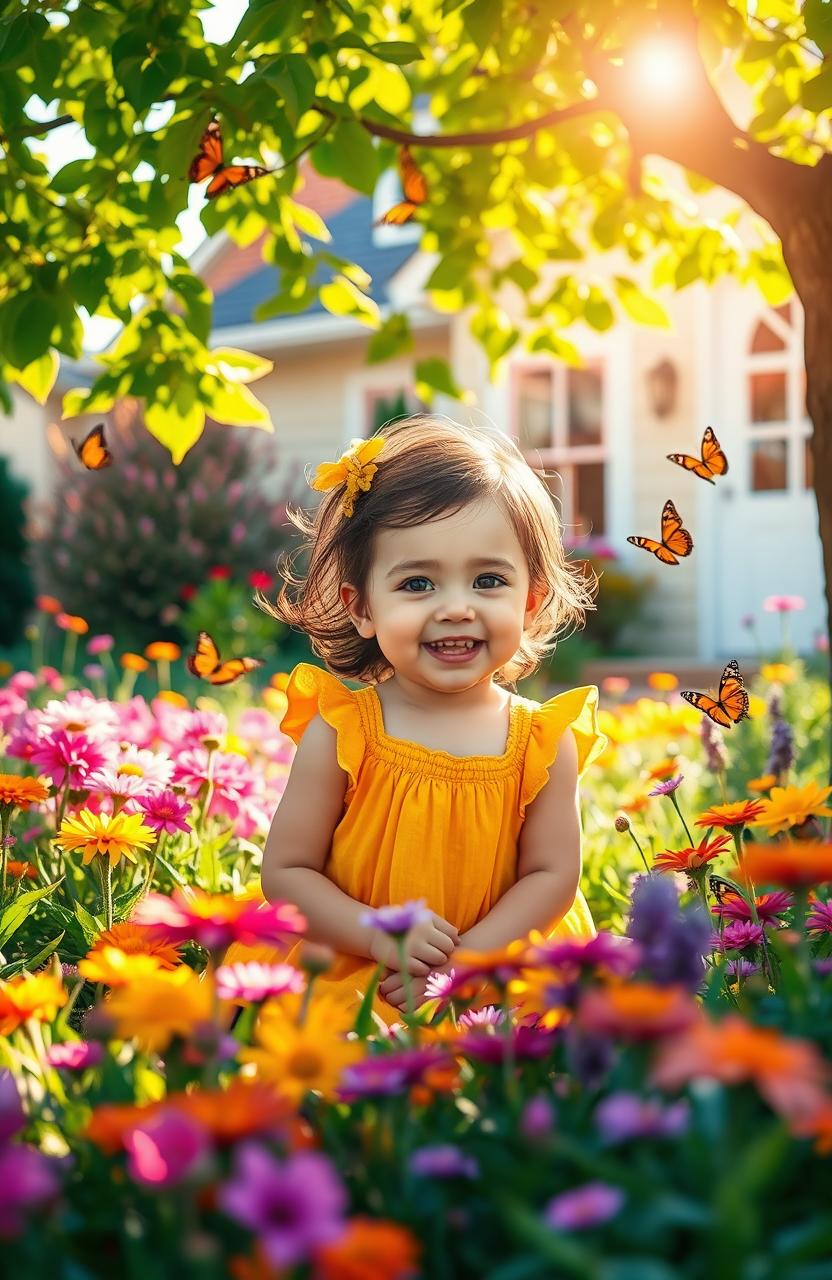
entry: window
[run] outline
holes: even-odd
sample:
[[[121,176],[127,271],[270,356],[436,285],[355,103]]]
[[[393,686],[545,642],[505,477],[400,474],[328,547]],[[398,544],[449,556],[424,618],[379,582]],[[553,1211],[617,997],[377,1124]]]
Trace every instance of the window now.
[[[747,369],[748,470],[750,492],[772,494],[798,491],[811,486],[811,461],[809,447],[811,428],[805,405],[805,374],[802,349],[802,317],[796,303],[789,302],[775,309],[767,310],[755,326],[748,348]]]
[[[564,522],[568,535],[576,537],[605,535],[606,530],[606,450],[604,426],[604,381],[601,363],[594,360],[579,370],[548,360],[515,363],[512,368],[512,432],[521,450],[535,470],[548,472],[546,483],[561,507]]]
[[[363,420],[364,424],[363,436],[368,437],[390,420],[424,411],[426,407],[410,389],[393,386],[386,387],[364,388]]]

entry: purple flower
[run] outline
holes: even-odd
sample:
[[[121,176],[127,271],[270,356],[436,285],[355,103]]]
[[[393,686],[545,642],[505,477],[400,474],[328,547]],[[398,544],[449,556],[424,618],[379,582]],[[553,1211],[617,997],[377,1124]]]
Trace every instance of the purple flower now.
[[[395,937],[403,937],[415,924],[432,919],[432,914],[426,905],[426,898],[412,900],[400,906],[392,905],[378,908],[365,912],[360,917],[359,922],[363,927],[376,928]]]
[[[284,963],[271,964],[250,961],[224,965],[216,970],[217,992],[220,998],[237,1002],[261,1002],[271,997],[281,995],[287,992],[302,993],[305,988],[305,976],[292,965]]]
[[[127,1170],[132,1179],[141,1185],[154,1189],[162,1189],[179,1184],[198,1171],[199,1166],[206,1171],[210,1146],[207,1133],[193,1118],[174,1108],[162,1108],[145,1121],[139,1123],[124,1136],[124,1145],[128,1153]]]
[[[726,968],[730,976],[734,978],[744,979],[762,971],[760,966],[745,958],[739,957],[728,959]]]
[[[479,1175],[479,1166],[474,1158],[465,1156],[459,1148],[452,1144],[437,1144],[432,1146],[424,1147],[413,1153],[409,1160],[409,1168],[412,1173],[419,1176],[444,1178],[461,1177],[476,1179]]]
[[[631,976],[640,959],[640,950],[632,940],[603,931],[588,939],[571,939],[547,941],[540,945],[533,946],[530,954],[536,964],[556,969],[563,968],[576,971],[602,968],[622,977]]]
[[[543,1218],[546,1225],[558,1231],[569,1231],[582,1230],[606,1223],[618,1214],[624,1202],[624,1194],[619,1188],[600,1182],[589,1183],[554,1197],[544,1209]]]
[[[25,1228],[27,1214],[41,1210],[58,1195],[60,1183],[56,1166],[58,1162],[51,1160],[32,1147],[15,1144],[0,1149],[0,1187],[4,1188],[0,1201],[0,1238],[11,1238],[21,1234]]]
[[[664,1107],[658,1100],[645,1099],[636,1094],[621,1092],[609,1096],[600,1103],[595,1112],[595,1122],[607,1143],[623,1142],[633,1138],[677,1136],[686,1129],[689,1117],[689,1105],[684,1099]]]
[[[724,950],[741,950],[747,947],[761,944],[764,940],[764,930],[762,926],[752,921],[733,920],[723,929],[721,937],[717,934],[713,944]]]
[[[679,786],[684,779],[684,775],[680,774],[677,776],[657,784],[655,788],[648,793],[651,797],[668,795],[674,792]]]
[[[305,1150],[282,1161],[255,1143],[248,1143],[235,1150],[232,1178],[218,1189],[218,1205],[228,1216],[256,1233],[269,1260],[278,1267],[293,1267],[308,1260],[314,1248],[341,1238],[345,1228],[346,1192],[330,1160],[321,1153]]]
[[[365,1059],[346,1067],[342,1074],[338,1094],[343,1101],[352,1102],[361,1097],[376,1095],[390,1095],[399,1093],[421,1080],[427,1070],[437,1066],[450,1066],[454,1060],[451,1054],[434,1046],[403,1050]]]
[[[11,1072],[3,1069],[0,1073],[0,1143],[4,1143],[15,1134],[25,1127],[26,1118],[15,1079]]]
[[[501,1032],[495,1033],[492,1027],[479,1031],[469,1032],[457,1040],[457,1048],[469,1058],[492,1064],[502,1063],[507,1051],[505,1034]],[[511,1040],[515,1060],[535,1060],[545,1057],[550,1053],[559,1034],[557,1030],[543,1029],[515,1024],[512,1029]]]
[[[551,1099],[544,1094],[538,1094],[527,1102],[520,1117],[519,1128],[523,1136],[532,1141],[549,1134],[554,1127],[555,1115],[555,1109]]]
[[[94,663],[88,663],[82,669],[82,673],[86,679],[95,680],[104,678],[106,674],[105,670],[100,664]]]
[[[143,795],[137,798],[137,804],[143,815],[143,821],[159,835],[163,833],[172,834],[179,832],[189,832],[193,830],[187,820],[191,811],[191,803],[183,799],[172,790],[167,789],[161,792]]]
[[[51,1067],[78,1070],[98,1065],[104,1057],[104,1047],[98,1042],[89,1043],[81,1040],[59,1042],[54,1044],[47,1050],[46,1061]]]
[[[700,733],[708,767],[713,773],[718,774],[727,768],[728,754],[724,742],[724,737],[721,729],[710,720],[707,716],[703,716]]]
[[[573,1024],[566,1031],[566,1054],[569,1071],[589,1090],[594,1090],[601,1085],[613,1065],[614,1053],[612,1042],[608,1037],[595,1033],[586,1031]]]
[[[817,899],[811,902],[811,909],[806,921],[807,929],[814,932],[824,933],[832,933],[832,901],[825,902]]]
[[[789,771],[794,761],[794,741],[792,729],[788,722],[778,716],[774,721],[769,755],[764,772],[780,777]]]
[[[702,982],[705,970],[705,957],[711,946],[712,931],[709,916],[698,902],[681,909],[675,886],[659,873],[637,877],[632,892],[632,907],[626,934],[637,941],[642,949],[641,965],[651,980],[662,985],[682,985],[695,991]]]

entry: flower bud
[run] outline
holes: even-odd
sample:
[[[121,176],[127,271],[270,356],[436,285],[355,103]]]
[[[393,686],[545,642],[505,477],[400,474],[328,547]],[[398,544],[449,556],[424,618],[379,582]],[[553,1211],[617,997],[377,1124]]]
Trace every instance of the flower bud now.
[[[630,824],[626,815],[621,814],[616,817],[614,824],[615,830],[619,833],[627,832],[630,828]]]
[[[335,962],[335,951],[327,945],[304,940],[299,944],[298,959],[298,965],[312,976],[327,972]]]

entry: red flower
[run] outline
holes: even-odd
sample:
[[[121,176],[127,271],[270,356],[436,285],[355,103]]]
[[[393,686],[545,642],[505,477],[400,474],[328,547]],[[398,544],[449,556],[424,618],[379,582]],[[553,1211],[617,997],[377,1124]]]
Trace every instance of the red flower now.
[[[272,583],[271,575],[261,570],[253,570],[248,577],[248,582],[251,587],[258,590],[266,591],[271,587]]]
[[[214,565],[207,572],[208,579],[212,581],[225,581],[231,578],[232,571],[230,566],[226,565]]]
[[[197,592],[198,588],[192,584],[185,584],[180,590],[180,598],[185,601],[190,600]]]

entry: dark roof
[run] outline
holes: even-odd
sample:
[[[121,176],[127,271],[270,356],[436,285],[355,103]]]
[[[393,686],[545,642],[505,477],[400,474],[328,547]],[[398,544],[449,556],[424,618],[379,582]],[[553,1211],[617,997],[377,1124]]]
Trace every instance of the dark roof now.
[[[417,252],[418,242],[379,246],[373,242],[373,201],[368,197],[359,196],[331,217],[327,224],[333,240],[322,247],[336,255],[361,266],[372,278],[369,295],[381,306],[388,301],[387,286],[403,264]],[[255,323],[254,312],[259,304],[275,296],[279,288],[280,272],[278,268],[264,264],[261,268],[215,295],[213,327],[217,329]],[[293,319],[298,315],[311,315],[325,311],[317,298],[305,311],[273,317],[270,323]],[[324,283],[336,274],[334,268],[324,262],[313,276],[316,283]]]

